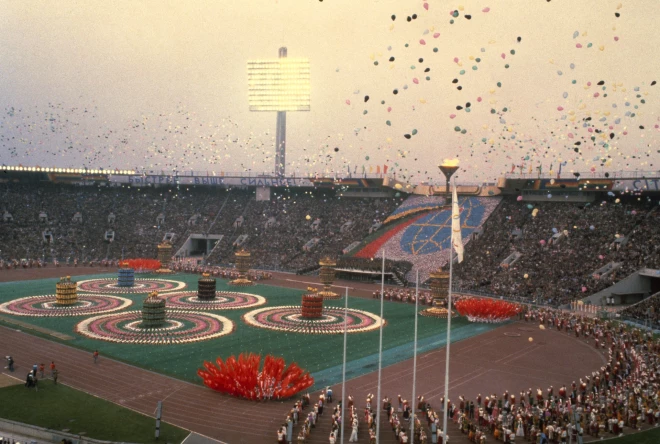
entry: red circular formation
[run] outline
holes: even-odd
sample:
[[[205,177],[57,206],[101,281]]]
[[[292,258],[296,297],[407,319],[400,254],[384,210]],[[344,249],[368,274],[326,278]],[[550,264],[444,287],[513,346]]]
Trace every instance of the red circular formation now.
[[[503,322],[518,314],[522,309],[520,305],[501,300],[485,298],[467,297],[460,297],[453,305],[460,315],[467,317],[469,321],[474,322],[496,323]]]
[[[75,328],[76,332],[89,338],[119,343],[149,344],[154,345],[191,343],[211,339],[230,334],[234,328],[233,322],[227,318],[216,314],[177,310],[168,310],[165,325],[159,328],[141,328],[142,316],[142,311],[132,311],[114,314],[97,316],[86,319],[77,324]]]
[[[204,369],[198,369],[197,374],[202,378],[205,385],[213,390],[250,400],[277,399],[284,399],[310,387],[314,384],[314,378],[294,362],[287,366],[283,358],[267,355],[261,368],[261,355],[251,353],[249,354],[240,354],[237,360],[232,354],[225,362],[219,356],[214,364],[204,360]]]
[[[130,294],[149,293],[153,291],[163,292],[168,291],[176,291],[185,289],[187,285],[183,282],[171,280],[159,279],[135,279],[133,287],[119,287],[117,279],[92,279],[78,282],[78,290],[86,292],[97,293]]]
[[[113,312],[126,308],[132,304],[130,300],[125,298],[107,295],[86,295],[78,295],[78,303],[70,305],[58,305],[56,295],[32,296],[17,299],[0,304],[0,312],[19,316],[50,317],[79,316]]]
[[[166,293],[160,296],[165,299],[168,307],[177,309],[210,310],[225,310],[250,308],[260,306],[266,304],[266,299],[262,296],[239,292],[215,291],[215,299],[206,300],[198,298],[196,291],[186,291],[184,292],[178,292]]]

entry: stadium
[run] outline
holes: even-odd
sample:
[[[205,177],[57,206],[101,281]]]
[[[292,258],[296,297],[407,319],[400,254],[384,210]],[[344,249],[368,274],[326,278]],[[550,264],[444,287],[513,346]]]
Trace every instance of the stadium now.
[[[150,0],[117,8],[83,3],[76,8],[21,4],[9,6],[0,58],[7,60],[0,85],[0,343],[0,443],[367,443],[371,444],[523,442],[549,444],[609,441],[613,444],[648,443],[660,441],[660,182],[655,65],[643,48],[659,42],[650,30],[659,5],[645,0],[640,8],[614,3],[594,12],[587,2],[572,7],[548,1],[519,8],[515,1],[441,6],[428,2],[331,2],[259,1],[246,10],[244,2],[165,4]]]

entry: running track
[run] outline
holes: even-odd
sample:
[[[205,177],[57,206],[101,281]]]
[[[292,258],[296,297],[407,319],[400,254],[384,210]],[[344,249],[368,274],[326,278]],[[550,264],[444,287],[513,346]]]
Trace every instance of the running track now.
[[[0,355],[12,354],[16,362],[16,376],[23,377],[35,363],[55,361],[62,383],[150,416],[154,413],[158,400],[164,401],[163,420],[176,425],[228,443],[248,443],[275,442],[275,433],[293,402],[248,402],[221,395],[206,388],[145,370],[101,356],[98,363],[94,365],[91,353],[50,341],[13,329],[0,327]],[[589,344],[570,335],[549,329],[541,331],[536,324],[517,322],[451,345],[450,400],[462,395],[473,400],[479,392],[484,397],[493,392],[501,394],[506,390],[515,395],[524,390],[540,388],[544,391],[551,385],[557,388],[599,369],[605,361],[603,355]],[[436,409],[444,392],[445,348],[418,355],[417,395],[423,395]],[[406,399],[412,398],[412,359],[384,368],[382,374],[382,397],[387,396],[394,400],[399,393]],[[367,394],[377,392],[377,372],[347,382],[346,391],[354,397],[356,407],[362,412]],[[309,443],[328,443],[332,403],[312,431]],[[384,414],[381,424],[381,443],[396,442]],[[453,425],[449,430],[452,442],[468,442]],[[311,280],[307,277],[285,275],[276,279],[278,284],[286,280]],[[368,442],[365,425],[363,421],[360,426],[360,442]],[[341,386],[333,386],[335,399],[341,397]],[[362,284],[370,287],[358,292],[367,297],[374,285]],[[342,353],[337,351],[318,350],[322,353]],[[319,395],[312,394],[313,401]]]

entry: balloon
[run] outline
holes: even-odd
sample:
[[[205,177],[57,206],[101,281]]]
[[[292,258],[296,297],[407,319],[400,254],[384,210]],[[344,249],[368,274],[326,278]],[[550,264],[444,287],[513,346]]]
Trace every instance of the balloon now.
[[[519,202],[523,200],[523,197],[522,196],[518,196],[517,199],[518,203]]]
[[[539,243],[543,246],[546,244],[546,241],[542,239]]]
[[[523,279],[528,279],[529,277],[529,276],[526,272],[523,277],[525,278]]]
[[[531,210],[532,208],[533,210],[533,205],[532,204],[528,204],[527,207],[527,208]]]
[[[367,160],[370,160],[370,157],[368,156],[366,156],[365,159],[365,160],[369,161]]]
[[[558,232],[557,228],[552,228],[552,232],[556,234]]]
[[[537,213],[538,215],[539,210],[540,209],[536,208],[532,211],[532,216],[535,217],[536,217]]]
[[[541,330],[545,330],[545,325],[541,324],[540,323],[539,327]]]
[[[589,228],[591,231],[595,230],[595,228],[592,224]]]
[[[306,215],[305,219],[306,217],[306,220],[310,220],[311,218],[311,216],[310,215]]]
[[[583,286],[581,289],[583,293],[587,291],[587,287]]]
[[[528,340],[530,343],[533,342],[533,338],[531,337],[529,337]]]

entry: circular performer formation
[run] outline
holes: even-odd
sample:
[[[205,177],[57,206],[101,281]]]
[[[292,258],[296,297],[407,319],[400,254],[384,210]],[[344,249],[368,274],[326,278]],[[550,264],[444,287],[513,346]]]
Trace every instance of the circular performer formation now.
[[[20,316],[49,317],[80,316],[84,316],[117,311],[127,308],[132,304],[131,300],[124,298],[115,296],[95,294],[82,294],[77,296],[77,303],[65,305],[58,304],[56,295],[34,296],[26,297],[17,299],[0,304],[0,312]]]
[[[118,343],[163,345],[168,344],[179,344],[197,342],[216,338],[230,334],[234,328],[234,323],[226,317],[209,313],[199,313],[188,311],[168,309],[166,318],[162,327],[154,328],[144,328],[142,311],[133,311],[92,317],[84,320],[76,325],[75,330],[82,335],[94,339]]]
[[[166,301],[167,308],[195,310],[225,310],[250,308],[260,306],[266,304],[266,299],[262,296],[239,292],[223,291],[215,291],[215,299],[199,299],[197,291],[188,291],[184,292],[174,292],[161,295]]]
[[[159,293],[171,291],[178,291],[186,288],[186,283],[179,281],[160,279],[135,279],[133,287],[124,287],[120,286],[117,279],[109,279],[97,279],[85,280],[78,282],[78,290],[86,292],[97,293],[129,294],[148,293],[154,291],[158,291]]]
[[[314,319],[305,319],[301,313],[301,306],[278,306],[256,309],[243,315],[244,322],[251,326],[273,330],[307,334],[343,334],[345,321],[343,308],[325,307],[320,318]],[[385,321],[377,315],[364,311],[353,309],[348,309],[347,324],[347,333],[355,333],[366,332],[378,329]]]

